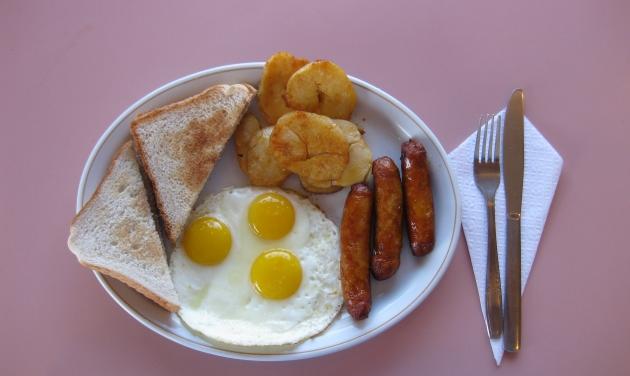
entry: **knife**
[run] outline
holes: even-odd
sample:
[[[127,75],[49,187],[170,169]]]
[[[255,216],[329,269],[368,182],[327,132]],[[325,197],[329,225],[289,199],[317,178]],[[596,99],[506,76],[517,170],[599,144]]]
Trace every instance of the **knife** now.
[[[507,107],[505,121],[503,145],[503,161],[504,181],[506,200],[507,227],[506,268],[506,293],[504,313],[505,322],[504,333],[504,349],[509,352],[518,352],[521,346],[521,215],[524,168],[524,94],[522,89],[516,89],[512,94]]]

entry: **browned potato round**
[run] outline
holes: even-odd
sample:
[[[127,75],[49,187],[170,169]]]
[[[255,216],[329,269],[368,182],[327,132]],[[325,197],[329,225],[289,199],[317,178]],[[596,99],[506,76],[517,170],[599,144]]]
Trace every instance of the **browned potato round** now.
[[[261,128],[259,123],[255,116],[251,114],[247,114],[243,119],[237,128],[235,134],[235,140],[237,156],[240,168],[249,177],[251,185],[266,186],[280,186],[290,174],[290,172],[280,167],[275,159],[271,154],[269,147],[269,141],[273,128],[271,127]]]
[[[298,175],[301,184],[304,189],[310,192],[315,193],[333,193],[338,191],[344,187],[331,184],[333,182],[329,180],[323,181],[319,181],[311,180],[308,178],[303,177]]]
[[[349,145],[343,133],[335,123],[328,117],[307,112],[295,111],[282,116],[273,128],[270,143],[273,155],[282,167],[303,177],[317,181],[332,180],[340,177],[348,162]]]
[[[333,119],[333,121],[340,129],[344,134],[348,143],[351,144],[360,141],[362,137],[362,134],[359,129],[357,125],[350,121],[341,119]]]
[[[269,124],[273,125],[277,122],[278,118],[284,114],[293,110],[286,105],[284,98],[287,83],[290,77],[299,69],[309,62],[306,59],[298,58],[287,52],[278,52],[270,57],[267,61],[263,70],[262,76],[258,92],[258,99],[261,112]]]
[[[354,123],[346,120],[334,119],[335,124],[341,129],[349,145],[349,161],[341,176],[332,182],[332,184],[345,187],[365,180],[370,170],[372,162],[372,154],[369,147],[363,138],[359,129]]]
[[[333,118],[350,119],[356,103],[356,94],[351,82],[342,68],[332,62],[324,60],[319,60],[305,65],[294,73],[287,82],[285,98],[288,106],[294,109],[317,113]]]
[[[350,145],[349,150],[349,161],[340,178],[333,181],[333,184],[345,187],[353,185],[353,184],[365,181],[371,168],[372,160],[372,154],[366,142],[362,138],[360,141]]]
[[[259,122],[254,115],[248,113],[242,119],[235,132],[235,143],[238,162],[242,171],[247,174],[247,152],[249,148],[249,143],[257,132],[261,129]]]
[[[249,143],[249,149],[247,155],[247,174],[252,185],[261,186],[280,186],[291,173],[280,166],[273,156],[269,147],[271,134],[274,127],[265,127],[257,132]]]

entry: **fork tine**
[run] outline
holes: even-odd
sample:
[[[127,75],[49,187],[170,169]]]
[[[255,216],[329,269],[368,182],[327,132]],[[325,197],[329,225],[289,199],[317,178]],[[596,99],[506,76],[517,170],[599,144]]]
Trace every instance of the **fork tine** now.
[[[491,163],[494,159],[494,147],[495,119],[495,115],[490,113],[489,118],[490,128],[489,132],[488,141],[488,150],[487,161]]]
[[[483,162],[487,162],[488,153],[487,152],[487,147],[488,127],[489,116],[490,115],[486,114],[484,124],[484,128],[483,141],[481,153],[481,161]]]
[[[474,157],[474,162],[477,162],[479,159],[479,153],[480,139],[480,135],[483,123],[483,114],[480,118],[479,123],[479,128],[477,129],[476,136],[475,148]]]
[[[501,140],[502,119],[500,114],[499,113],[496,129],[496,135],[494,151],[494,157],[493,162],[498,162],[501,149],[500,149],[502,144],[501,144],[500,140]]]

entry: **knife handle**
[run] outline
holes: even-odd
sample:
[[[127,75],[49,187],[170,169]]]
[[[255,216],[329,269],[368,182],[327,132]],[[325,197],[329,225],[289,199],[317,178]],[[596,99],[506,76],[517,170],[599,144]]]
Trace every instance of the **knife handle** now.
[[[521,346],[521,229],[520,214],[514,213],[509,213],[507,220],[507,238],[506,261],[506,288],[505,311],[504,346],[505,350],[509,352],[518,352]]]

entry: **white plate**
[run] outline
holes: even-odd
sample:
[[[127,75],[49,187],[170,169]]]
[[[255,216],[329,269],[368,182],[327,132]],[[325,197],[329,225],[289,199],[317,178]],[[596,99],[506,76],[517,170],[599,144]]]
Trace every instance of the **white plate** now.
[[[193,335],[183,327],[178,316],[167,312],[123,284],[99,273],[94,273],[102,286],[124,310],[149,329],[177,343],[196,350],[225,357],[250,360],[293,360],[320,356],[345,349],[372,338],[392,326],[414,310],[437,285],[450,263],[459,236],[461,207],[454,175],[447,161],[447,155],[435,136],[420,118],[398,101],[381,90],[361,80],[351,77],[358,97],[357,106],[352,120],[366,129],[365,137],[375,157],[387,155],[398,162],[401,143],[410,138],[418,139],[426,146],[432,175],[436,225],[436,241],[434,250],[428,256],[417,258],[411,256],[405,237],[400,270],[388,281],[372,282],[373,305],[369,318],[355,323],[344,310],[325,332],[290,349],[263,354],[218,348]],[[214,68],[190,75],[167,84],[142,98],[121,114],[109,127],[98,141],[84,167],[77,195],[77,212],[90,197],[103,177],[116,150],[129,136],[129,124],[136,114],[191,96],[214,84],[247,82],[257,86],[264,63],[245,63]],[[202,194],[218,191],[225,187],[247,185],[247,179],[238,168],[232,143],[230,142]],[[348,188],[332,195],[314,195],[311,199],[319,205],[334,222],[339,223]],[[288,186],[299,187],[294,178]]]

